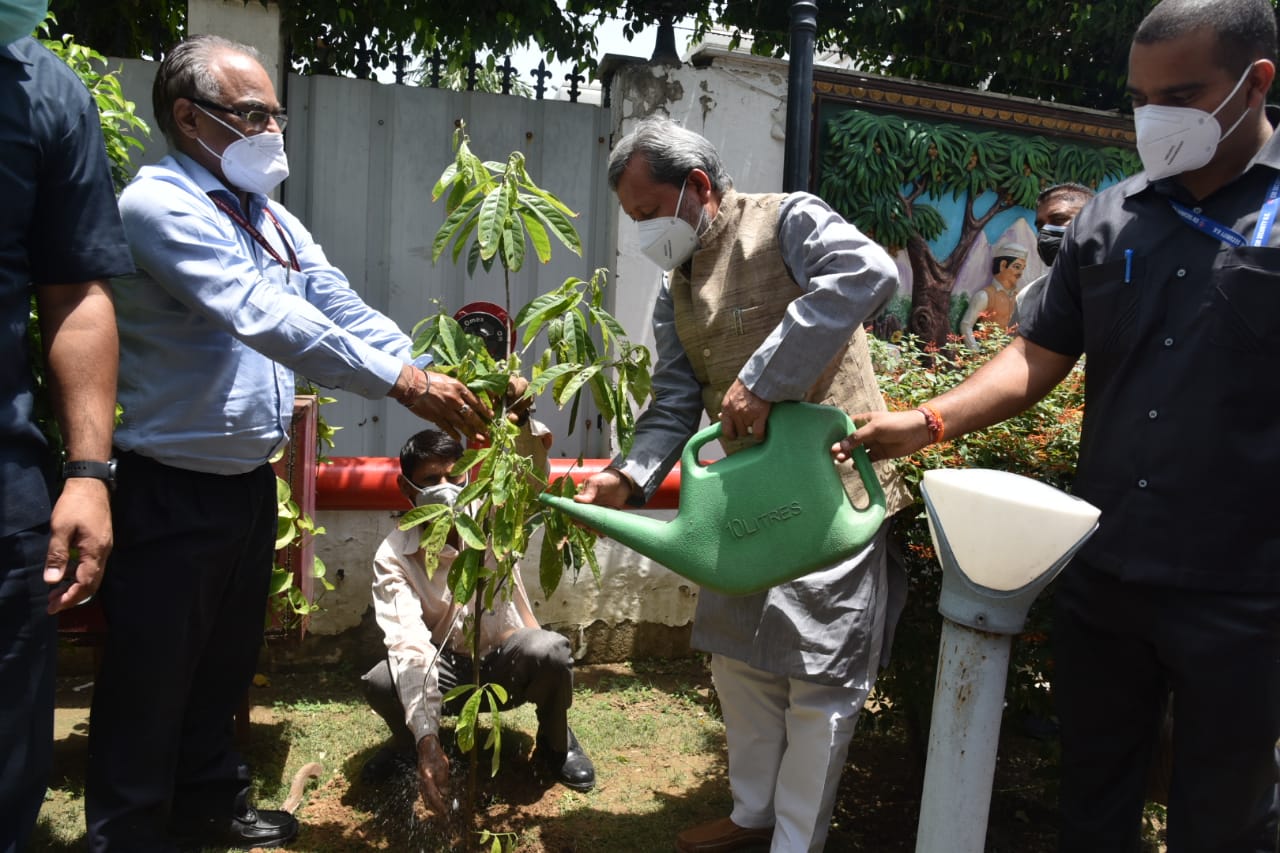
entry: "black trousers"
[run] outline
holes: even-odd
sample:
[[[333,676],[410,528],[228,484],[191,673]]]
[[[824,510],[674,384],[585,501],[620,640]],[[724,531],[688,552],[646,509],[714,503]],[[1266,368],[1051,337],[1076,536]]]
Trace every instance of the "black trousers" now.
[[[552,752],[566,752],[568,731],[567,712],[572,703],[572,657],[570,641],[558,634],[547,630],[526,628],[514,632],[503,644],[486,655],[481,662],[481,683],[501,684],[508,692],[507,709],[530,701],[535,704],[538,723],[537,744]],[[375,665],[362,677],[367,700],[388,726],[398,749],[412,751],[415,746],[389,663],[385,658]],[[447,649],[436,662],[440,692],[444,695],[456,685],[473,683],[473,658],[454,654]],[[459,697],[442,709],[445,714],[457,714],[466,698]]]
[[[132,453],[121,453],[113,511],[116,543],[100,593],[109,630],[100,674],[95,684],[90,721],[86,814],[91,850],[170,850],[165,831],[171,817],[189,812],[231,815],[235,794],[248,786],[248,771],[233,744],[233,715],[251,683],[261,645],[276,526],[275,479],[268,465],[242,475],[222,476],[172,468]]]
[[[1272,853],[1276,850],[1277,825],[1275,744],[1280,734],[1280,595],[1208,592],[1126,583],[1077,563],[1066,569],[1055,591],[1053,689],[1062,728],[1061,850],[1067,853],[1133,853],[1140,850],[1140,825],[1148,774],[1167,695],[1173,693],[1173,766],[1168,809],[1168,851],[1174,853]]]
[[[48,525],[0,537],[0,853],[18,853],[25,850],[43,800],[52,760],[56,644],[55,619],[47,614],[49,588],[42,580],[49,535]]]

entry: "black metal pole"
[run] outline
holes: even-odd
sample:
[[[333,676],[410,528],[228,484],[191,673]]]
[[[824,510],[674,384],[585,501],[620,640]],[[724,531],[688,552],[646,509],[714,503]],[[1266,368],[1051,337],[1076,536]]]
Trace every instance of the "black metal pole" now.
[[[784,192],[806,191],[809,187],[812,113],[813,62],[817,25],[817,0],[794,0],[791,5],[790,55],[783,184]]]

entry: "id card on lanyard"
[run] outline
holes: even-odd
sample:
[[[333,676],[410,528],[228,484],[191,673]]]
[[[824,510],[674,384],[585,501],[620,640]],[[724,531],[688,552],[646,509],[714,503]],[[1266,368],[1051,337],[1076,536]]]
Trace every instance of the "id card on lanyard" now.
[[[277,262],[289,270],[300,272],[300,264],[282,226],[268,207],[264,205],[263,212],[272,222],[289,256],[288,262],[284,259],[259,230],[235,207],[214,193],[209,193],[211,200],[254,240]]]
[[[1171,198],[1168,202],[1181,219],[1193,228],[1235,248],[1248,246],[1261,247],[1269,245],[1269,240],[1280,206],[1280,175],[1277,175],[1270,188],[1263,204],[1259,211],[1257,223],[1251,238],[1247,240],[1241,233],[1208,217],[1198,213]]]

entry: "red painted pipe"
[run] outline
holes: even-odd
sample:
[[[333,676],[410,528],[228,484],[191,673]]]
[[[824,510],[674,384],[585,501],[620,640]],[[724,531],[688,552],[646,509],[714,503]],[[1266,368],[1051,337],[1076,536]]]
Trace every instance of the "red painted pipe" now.
[[[316,510],[398,510],[407,508],[407,503],[398,488],[396,478],[399,473],[399,459],[392,457],[332,457],[329,462],[318,465],[316,480]],[[568,475],[577,483],[606,467],[610,461],[605,459],[585,459],[579,466],[576,459],[554,458],[549,460],[551,480]],[[667,476],[645,509],[674,509],[678,507],[680,475],[678,463]]]

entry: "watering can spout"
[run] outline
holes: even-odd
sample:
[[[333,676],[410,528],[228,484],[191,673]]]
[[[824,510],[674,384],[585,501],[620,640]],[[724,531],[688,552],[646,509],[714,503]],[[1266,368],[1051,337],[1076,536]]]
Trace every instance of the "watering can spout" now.
[[[698,462],[698,449],[721,435],[718,422],[693,436],[682,453],[679,513],[669,523],[543,493],[539,500],[705,587],[725,594],[745,594],[765,589],[834,563],[861,550],[872,540],[886,516],[885,499],[865,451],[855,451],[854,462],[868,494],[868,507],[858,510],[851,504],[829,452],[830,446],[856,429],[847,415],[837,408],[799,402],[786,402],[773,405],[765,441],[705,466]]]
[[[570,498],[547,495],[541,495],[540,500],[586,526],[664,565],[670,566],[679,562],[678,551],[680,547],[677,525],[633,513],[577,502]]]

